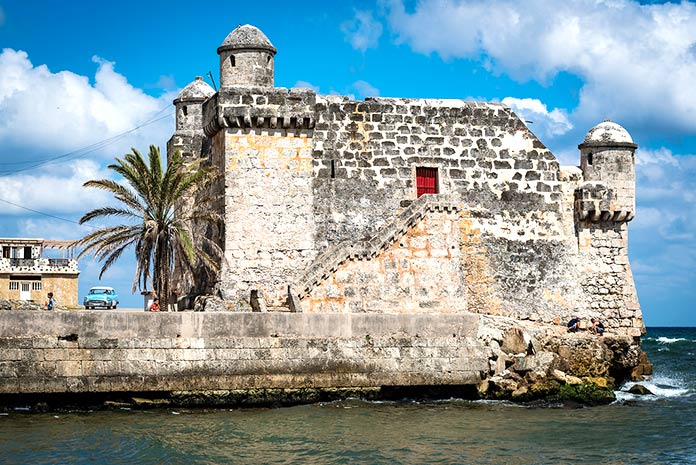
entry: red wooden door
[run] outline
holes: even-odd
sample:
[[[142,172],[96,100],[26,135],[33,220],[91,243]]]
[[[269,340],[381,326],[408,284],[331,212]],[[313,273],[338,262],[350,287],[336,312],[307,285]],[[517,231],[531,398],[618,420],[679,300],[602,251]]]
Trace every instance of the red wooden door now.
[[[437,168],[416,167],[417,197],[419,197],[424,194],[438,194],[438,189]]]

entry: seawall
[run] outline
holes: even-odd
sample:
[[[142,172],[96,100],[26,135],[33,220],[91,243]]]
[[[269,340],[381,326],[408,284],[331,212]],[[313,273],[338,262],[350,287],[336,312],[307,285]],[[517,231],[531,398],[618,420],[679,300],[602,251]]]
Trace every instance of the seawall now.
[[[420,315],[372,314],[233,313],[124,313],[101,311],[8,311],[0,313],[0,394],[67,393],[158,392],[255,389],[366,388],[392,386],[475,385],[488,373],[490,350],[477,337],[481,316],[472,314],[430,314]]]

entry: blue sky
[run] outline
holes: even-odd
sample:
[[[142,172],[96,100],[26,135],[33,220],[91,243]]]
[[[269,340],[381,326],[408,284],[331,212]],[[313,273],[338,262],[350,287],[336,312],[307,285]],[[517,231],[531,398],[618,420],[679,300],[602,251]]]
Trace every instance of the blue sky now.
[[[455,98],[505,102],[531,123],[530,127],[566,166],[579,163],[578,145],[592,125],[609,118],[625,126],[640,147],[637,153],[637,216],[630,224],[630,256],[646,325],[696,325],[696,81],[696,4],[607,0],[602,1],[500,0],[476,1],[451,0],[326,2],[244,2],[122,1],[116,2],[0,0],[0,235],[65,239],[81,237],[88,229],[53,217],[77,221],[84,212],[109,200],[101,194],[82,189],[84,180],[110,176],[105,165],[134,146],[144,152],[150,143],[164,147],[174,128],[172,99],[197,75],[218,74],[217,45],[239,24],[251,23],[262,29],[277,48],[275,86],[311,86],[319,92],[367,96]],[[104,282],[120,289],[124,305],[140,305],[140,296],[129,296],[134,265],[127,259],[105,274]],[[99,265],[89,258],[81,260],[81,293],[97,282]],[[14,206],[7,201],[53,216],[40,215]]]

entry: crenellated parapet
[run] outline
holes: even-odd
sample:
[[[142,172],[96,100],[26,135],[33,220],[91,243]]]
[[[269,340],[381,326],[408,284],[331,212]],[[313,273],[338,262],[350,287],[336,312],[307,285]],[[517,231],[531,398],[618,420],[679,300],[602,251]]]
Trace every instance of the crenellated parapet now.
[[[603,183],[599,182],[586,182],[575,190],[575,210],[579,220],[584,221],[597,222],[604,221],[625,222],[633,220],[635,212],[624,208],[618,208],[616,191],[608,187]]]
[[[315,115],[316,93],[310,89],[296,88],[290,89],[282,88],[240,87],[223,88],[203,106],[203,127],[207,136],[211,137],[224,128],[255,129],[259,128],[270,129],[313,129],[315,124]]]

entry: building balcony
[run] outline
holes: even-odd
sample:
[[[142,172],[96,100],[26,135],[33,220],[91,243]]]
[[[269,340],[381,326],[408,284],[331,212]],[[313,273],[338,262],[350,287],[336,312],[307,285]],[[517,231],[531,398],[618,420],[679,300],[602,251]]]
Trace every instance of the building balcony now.
[[[30,259],[18,258],[0,258],[0,272],[7,273],[30,273],[34,274],[41,273],[78,273],[78,260],[70,258],[34,258]]]

